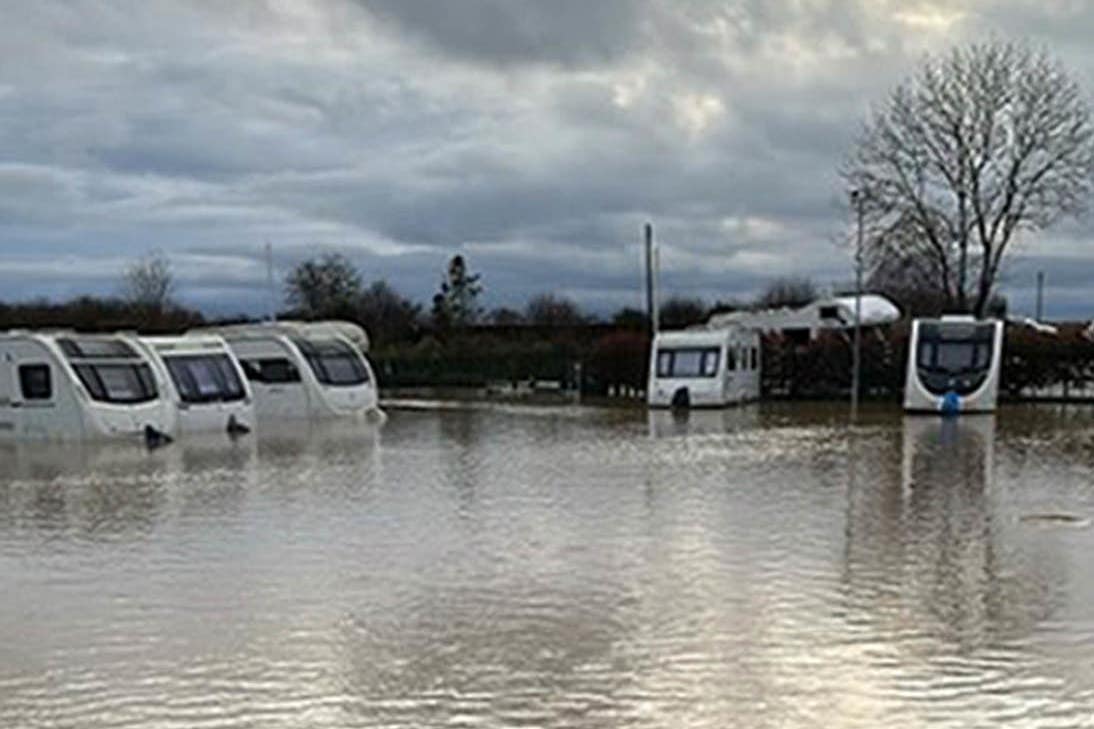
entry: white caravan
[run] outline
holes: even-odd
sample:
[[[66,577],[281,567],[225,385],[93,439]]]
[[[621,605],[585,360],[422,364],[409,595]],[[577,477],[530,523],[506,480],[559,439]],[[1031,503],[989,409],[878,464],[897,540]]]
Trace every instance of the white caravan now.
[[[648,403],[651,407],[719,407],[758,399],[760,395],[760,338],[757,330],[739,327],[729,327],[722,329],[691,329],[659,333],[654,340],[649,372]]]
[[[914,319],[910,338],[904,401],[905,411],[951,414],[970,412],[993,412],[996,407],[1001,369],[1004,331],[1004,323],[999,320],[977,320],[970,316],[944,316],[940,319]]]
[[[171,425],[171,406],[161,395],[148,357],[121,337],[112,335],[90,335],[65,332],[40,333],[15,331],[0,334],[0,438],[21,440],[92,439],[142,436],[152,445],[165,441]]]
[[[346,337],[344,332],[351,326],[365,336],[358,326],[330,322],[312,323],[275,322],[217,328],[212,330],[224,337],[233,353],[239,361],[253,391],[256,412],[259,419],[356,416],[378,411],[378,395],[375,377],[361,347]],[[367,336],[362,343],[367,346]]]
[[[148,356],[165,397],[173,404],[170,432],[174,434],[218,430],[234,435],[245,433],[253,429],[256,420],[252,393],[242,368],[222,337],[214,335],[189,335],[178,337],[146,337],[126,339]]]

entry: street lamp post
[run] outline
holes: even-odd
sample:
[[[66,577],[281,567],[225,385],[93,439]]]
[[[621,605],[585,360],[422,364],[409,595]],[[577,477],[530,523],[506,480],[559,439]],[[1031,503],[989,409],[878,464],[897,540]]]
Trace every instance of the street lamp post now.
[[[860,376],[861,364],[861,322],[863,231],[863,205],[864,193],[859,190],[852,190],[851,195],[851,200],[856,209],[857,215],[857,241],[855,255],[856,278],[853,348],[851,401],[851,411],[852,421],[857,420],[859,404]]]

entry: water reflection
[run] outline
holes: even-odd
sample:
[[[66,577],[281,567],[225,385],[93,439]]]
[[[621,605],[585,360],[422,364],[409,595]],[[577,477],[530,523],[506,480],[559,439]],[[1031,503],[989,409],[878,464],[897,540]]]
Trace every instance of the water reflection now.
[[[1093,513],[1088,421],[1073,420],[1065,434],[1024,414],[945,421],[877,409],[852,431],[840,404],[794,408],[784,405],[672,414],[571,409],[479,409],[394,413],[386,426],[267,430],[257,439],[193,441],[158,451],[105,447],[64,451],[11,447],[0,454],[0,726],[346,726],[740,727],[1034,725],[1048,705],[1061,725],[1079,725],[1094,713],[1094,585],[1091,530],[1031,526],[1020,519],[1035,504]]]
[[[721,435],[755,427],[759,422],[759,407],[752,405],[729,408],[709,409],[649,410],[647,416],[650,436],[654,438],[711,435]]]
[[[854,586],[900,609],[900,615],[915,611],[919,626],[932,636],[971,648],[989,639],[1004,619],[998,609],[1024,611],[1030,595],[1028,585],[1015,586],[1017,601],[1007,600],[1000,592],[1005,586],[999,578],[997,519],[992,498],[995,416],[949,419],[910,416],[903,419],[900,443],[899,471],[884,465],[896,461],[892,442],[874,443],[854,454],[858,459],[849,498],[847,576]]]
[[[1036,561],[1018,555],[1014,520],[1007,516],[997,494],[995,416],[979,416],[956,419],[910,416],[903,419],[899,438],[872,438],[852,444],[845,551],[843,609],[849,644],[883,656],[870,679],[876,694],[904,706],[915,694],[936,694],[934,711],[949,712],[955,724],[980,716],[1022,714],[1040,692],[1023,695],[1022,675],[1029,669],[1023,649],[1041,622],[1052,619],[1065,579],[1058,570],[1059,555],[1042,554]],[[987,692],[1002,693],[989,703],[971,700]]]

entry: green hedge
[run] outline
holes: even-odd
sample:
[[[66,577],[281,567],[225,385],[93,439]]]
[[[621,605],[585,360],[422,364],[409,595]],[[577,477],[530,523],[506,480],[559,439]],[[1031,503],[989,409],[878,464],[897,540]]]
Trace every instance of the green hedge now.
[[[649,338],[642,332],[624,329],[606,331],[600,329],[591,337],[564,336],[555,342],[543,337],[475,336],[447,341],[425,340],[414,345],[374,352],[372,358],[382,385],[392,387],[419,386],[458,386],[481,387],[496,381],[558,381],[568,388],[575,385],[575,365],[581,364],[582,392],[601,395],[621,385],[638,391],[646,389],[648,372]],[[777,335],[763,337],[762,383],[765,397],[816,398],[847,397],[851,382],[852,339],[849,332],[828,331],[808,342]],[[1081,326],[1062,326],[1058,335],[1042,335],[1025,328],[1007,327],[1001,392],[1012,397],[1029,396],[1037,388],[1060,386],[1077,389],[1094,385],[1094,343],[1083,337]],[[899,400],[902,396],[907,360],[909,328],[905,322],[886,328],[864,328],[862,340],[862,395],[867,398]]]

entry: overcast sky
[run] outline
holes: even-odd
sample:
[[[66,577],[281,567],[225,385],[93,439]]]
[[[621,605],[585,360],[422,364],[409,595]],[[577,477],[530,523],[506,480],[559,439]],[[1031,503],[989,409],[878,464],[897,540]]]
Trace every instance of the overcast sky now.
[[[179,299],[212,313],[263,312],[270,306],[263,246],[272,244],[279,280],[293,263],[317,252],[342,251],[360,266],[367,280],[384,277],[406,294],[425,301],[436,288],[447,258],[461,251],[484,277],[488,305],[516,305],[538,291],[561,292],[600,312],[640,303],[641,226],[648,218],[658,227],[666,292],[721,298],[749,296],[776,275],[809,275],[826,284],[851,280],[849,256],[837,245],[849,222],[836,170],[870,105],[913,70],[925,53],[990,34],[1047,44],[1094,93],[1094,3],[1079,0],[1012,0],[951,2],[799,0],[286,0],[214,2],[0,0],[0,300],[115,292],[125,263],[155,248],[168,253],[179,281]],[[1094,317],[1094,216],[1021,241],[1002,284],[1016,310],[1030,309],[1035,271],[1047,271],[1050,316]]]

